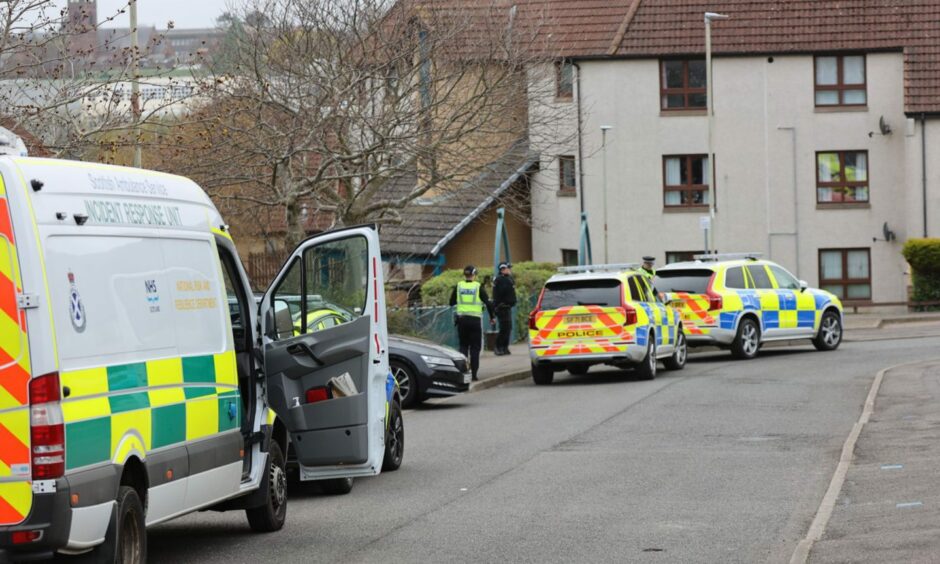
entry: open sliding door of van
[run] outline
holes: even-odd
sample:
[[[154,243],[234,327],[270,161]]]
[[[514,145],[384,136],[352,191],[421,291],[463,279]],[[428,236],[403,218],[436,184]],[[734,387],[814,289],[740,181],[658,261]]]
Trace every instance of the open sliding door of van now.
[[[300,465],[302,479],[316,479],[377,474],[380,470],[384,451],[384,422],[386,414],[386,383],[388,368],[383,274],[377,229],[367,226],[334,231],[308,239],[296,249],[263,298],[260,309],[264,347],[264,360],[269,404],[288,429],[292,449]]]

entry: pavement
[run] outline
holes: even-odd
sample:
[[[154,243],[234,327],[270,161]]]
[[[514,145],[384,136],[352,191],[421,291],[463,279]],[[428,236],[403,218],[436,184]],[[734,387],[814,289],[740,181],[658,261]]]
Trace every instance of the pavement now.
[[[852,562],[937,562],[940,557],[940,492],[937,469],[940,464],[940,411],[937,407],[940,400],[940,359],[886,370],[869,420],[861,430],[845,480],[821,539],[816,542],[810,554],[809,563]]]

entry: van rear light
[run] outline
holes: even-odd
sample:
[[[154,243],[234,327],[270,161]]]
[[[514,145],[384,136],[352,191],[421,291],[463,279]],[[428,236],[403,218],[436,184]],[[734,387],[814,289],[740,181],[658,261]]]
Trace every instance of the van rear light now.
[[[528,319],[528,326],[530,330],[538,330],[536,323],[537,314],[540,313],[538,309],[531,311]]]
[[[32,379],[29,384],[32,473],[33,480],[42,480],[55,479],[63,476],[65,467],[65,443],[64,420],[60,402],[60,383],[58,373],[50,373]]]
[[[38,541],[42,538],[43,530],[27,530],[23,531],[14,531],[11,535],[11,540],[14,545],[18,545],[27,544]]]
[[[328,388],[324,387],[317,387],[306,390],[305,396],[306,398],[306,403],[315,403],[331,399]]]
[[[708,310],[711,311],[721,310],[723,307],[723,300],[722,296],[713,290],[713,286],[717,273],[713,273],[709,280],[706,291],[706,295],[709,301],[709,305]]]

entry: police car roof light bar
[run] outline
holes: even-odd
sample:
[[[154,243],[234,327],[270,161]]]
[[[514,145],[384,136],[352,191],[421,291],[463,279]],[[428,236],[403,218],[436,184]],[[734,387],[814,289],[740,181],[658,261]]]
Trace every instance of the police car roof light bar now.
[[[611,264],[585,265],[575,266],[566,266],[557,268],[559,273],[569,273],[605,272],[627,270],[635,270],[642,266],[638,263],[613,263]]]
[[[728,253],[706,254],[702,254],[694,255],[693,258],[698,261],[710,261],[733,260],[759,260],[764,254],[760,252],[745,252],[743,253]]]

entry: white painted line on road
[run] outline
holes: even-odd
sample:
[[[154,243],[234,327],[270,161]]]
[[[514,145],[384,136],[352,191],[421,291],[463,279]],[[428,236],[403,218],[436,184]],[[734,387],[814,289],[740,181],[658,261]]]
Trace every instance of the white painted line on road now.
[[[886,464],[881,466],[881,470],[894,470],[903,469],[903,465],[901,464]]]
[[[896,504],[896,508],[903,509],[907,508],[922,507],[923,503],[919,501],[914,502],[910,502],[900,503]]]
[[[875,376],[861,414],[844,443],[839,462],[822,501],[804,539],[799,542],[791,557],[790,564],[805,564],[809,557],[810,551],[814,543],[820,539],[824,533],[843,485],[853,457],[856,443],[862,429],[869,419],[873,410],[875,400],[886,372],[904,366],[911,366],[936,362],[936,358],[932,360],[898,364],[880,370]]]
[[[464,492],[468,491],[468,488],[460,488],[461,493],[462,492]]]

